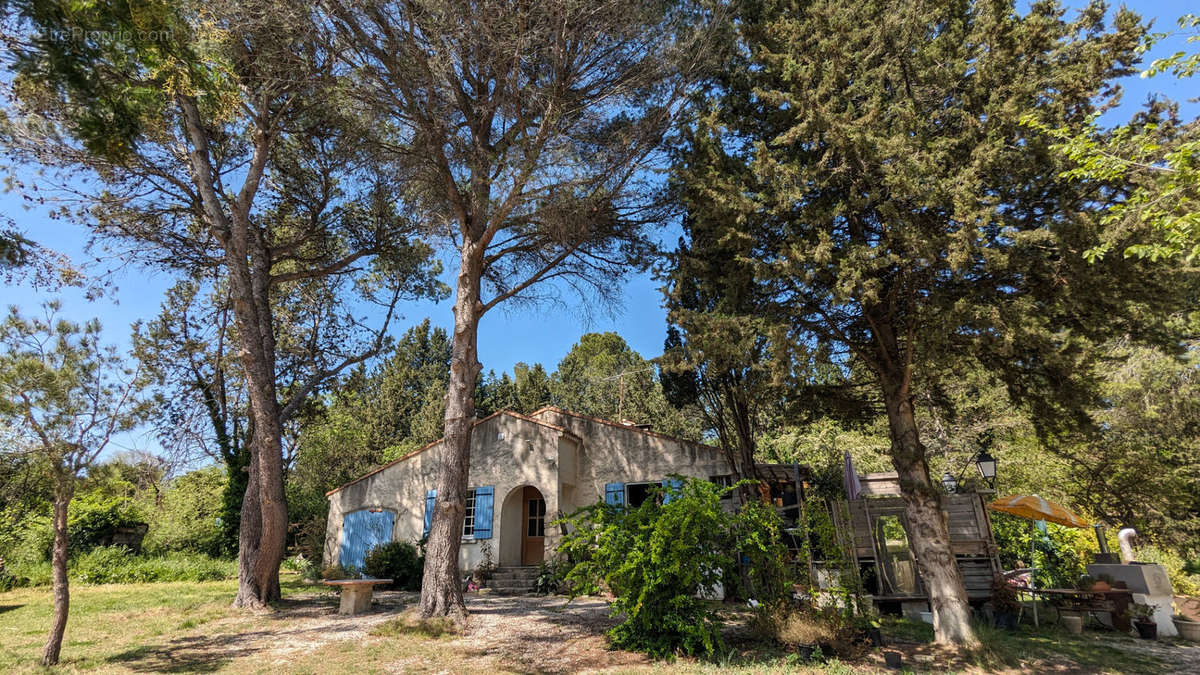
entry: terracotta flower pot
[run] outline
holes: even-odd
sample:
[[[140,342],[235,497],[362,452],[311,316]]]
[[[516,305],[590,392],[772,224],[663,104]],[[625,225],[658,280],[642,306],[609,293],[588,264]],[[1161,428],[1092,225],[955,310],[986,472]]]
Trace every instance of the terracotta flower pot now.
[[[1092,586],[1091,590],[1095,592],[1101,592],[1108,591],[1112,590],[1112,586],[1108,583],[1104,581],[1097,581]]]
[[[1178,631],[1181,638],[1190,641],[1200,641],[1200,621],[1192,621],[1177,619],[1173,619],[1174,624]]]

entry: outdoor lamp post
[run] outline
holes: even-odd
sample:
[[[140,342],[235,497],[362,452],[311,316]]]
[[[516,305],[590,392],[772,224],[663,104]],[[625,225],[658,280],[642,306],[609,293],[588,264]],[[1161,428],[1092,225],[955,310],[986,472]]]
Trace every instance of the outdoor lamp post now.
[[[941,482],[945,489],[949,493],[955,493],[957,489],[957,479],[949,472],[945,472],[942,477]]]
[[[976,464],[981,475],[991,488],[995,488],[995,483],[997,460],[984,449],[977,455]]]

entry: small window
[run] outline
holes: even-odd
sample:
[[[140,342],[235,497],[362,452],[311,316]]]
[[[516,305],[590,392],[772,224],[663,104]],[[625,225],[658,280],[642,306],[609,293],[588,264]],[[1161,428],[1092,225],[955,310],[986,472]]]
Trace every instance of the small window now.
[[[653,494],[662,487],[661,483],[653,482],[647,482],[645,483],[631,483],[626,485],[626,504],[631,508],[637,508],[647,500]]]
[[[537,498],[528,500],[528,536],[533,537],[544,537],[545,529],[545,522],[546,504],[543,499]]]
[[[471,488],[467,491],[466,498],[466,505],[462,537],[474,537],[475,507],[475,488]]]
[[[734,483],[733,476],[732,474],[726,474],[724,475],[715,475],[709,477],[709,481],[723,489],[731,487]],[[728,491],[722,495],[721,499],[726,500],[732,500],[732,491]]]

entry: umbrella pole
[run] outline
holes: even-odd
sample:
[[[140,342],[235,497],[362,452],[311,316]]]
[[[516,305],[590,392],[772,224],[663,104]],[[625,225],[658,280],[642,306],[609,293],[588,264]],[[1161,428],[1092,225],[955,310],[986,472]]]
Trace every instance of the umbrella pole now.
[[[1031,591],[1036,590],[1036,573],[1038,569],[1034,556],[1036,551],[1036,540],[1031,538],[1031,555],[1030,562],[1032,570],[1030,574],[1030,587]],[[1033,607],[1033,616],[1035,628],[1040,628],[1038,614],[1037,595],[1035,592],[1031,592]]]

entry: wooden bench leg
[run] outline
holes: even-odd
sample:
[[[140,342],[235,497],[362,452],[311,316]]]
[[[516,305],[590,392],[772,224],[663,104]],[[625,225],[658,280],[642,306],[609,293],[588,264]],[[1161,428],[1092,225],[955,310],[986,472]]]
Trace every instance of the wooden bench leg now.
[[[344,615],[354,615],[359,614],[368,610],[370,606],[372,597],[372,588],[370,585],[361,587],[346,587],[342,589],[340,600],[339,614]]]

